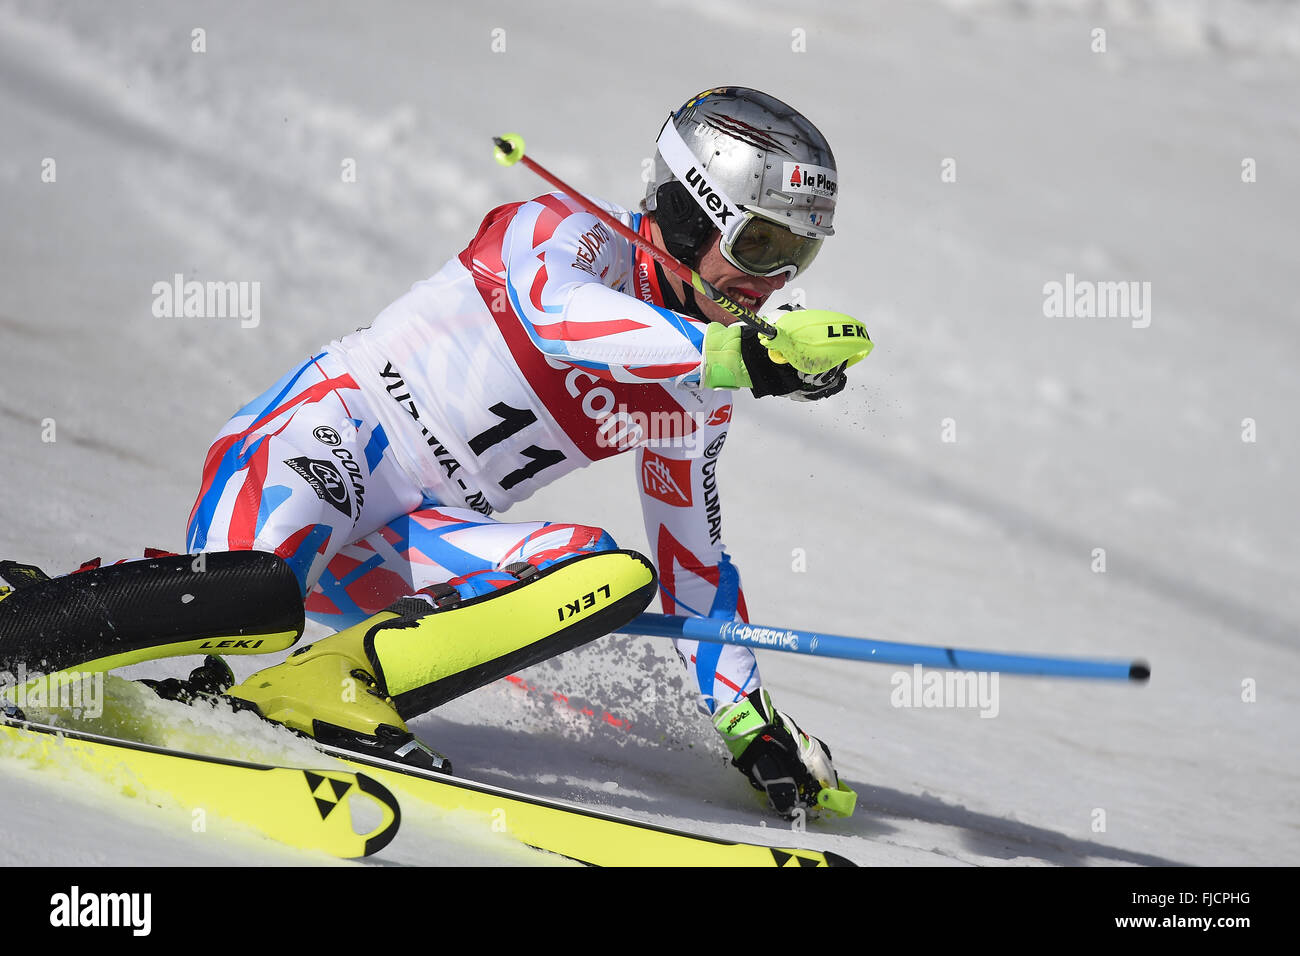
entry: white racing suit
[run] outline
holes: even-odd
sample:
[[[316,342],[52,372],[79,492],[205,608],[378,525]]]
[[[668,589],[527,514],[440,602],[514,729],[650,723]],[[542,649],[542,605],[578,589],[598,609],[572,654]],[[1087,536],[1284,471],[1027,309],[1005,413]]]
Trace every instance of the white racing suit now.
[[[493,209],[462,253],[385,309],[371,325],[328,345],[234,415],[209,450],[186,537],[189,550],[255,549],[276,552],[295,569],[311,616],[341,629],[424,587],[450,583],[466,598],[516,581],[503,568],[521,560],[543,567],[578,553],[616,547],[607,532],[583,525],[544,522],[506,523],[494,517],[576,468],[624,451],[636,454],[636,479],[665,612],[745,619],[744,599],[733,566],[723,561],[721,508],[716,469],[733,414],[731,393],[700,387],[704,324],[666,309],[654,261],[559,192]],[[679,639],[676,644],[710,712],[757,689],[760,676],[751,650]],[[628,227],[648,235],[644,217],[607,205]]]

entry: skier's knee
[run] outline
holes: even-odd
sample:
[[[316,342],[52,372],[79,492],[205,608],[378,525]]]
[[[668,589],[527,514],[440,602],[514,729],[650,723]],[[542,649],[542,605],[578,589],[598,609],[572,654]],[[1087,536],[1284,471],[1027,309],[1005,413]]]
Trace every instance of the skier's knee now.
[[[567,559],[583,554],[617,550],[618,545],[609,533],[598,527],[575,524],[549,524],[543,528],[530,534],[514,547],[499,565],[503,567],[518,562],[526,562],[541,570]]]

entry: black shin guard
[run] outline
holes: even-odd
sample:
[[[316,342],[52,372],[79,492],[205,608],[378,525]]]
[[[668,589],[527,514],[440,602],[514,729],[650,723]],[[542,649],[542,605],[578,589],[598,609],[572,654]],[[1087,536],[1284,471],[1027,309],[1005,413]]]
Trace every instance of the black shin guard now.
[[[97,671],[163,657],[192,654],[246,654],[283,650],[299,640],[304,626],[303,600],[296,577],[282,558],[266,552],[242,551],[170,556],[128,562],[30,583],[8,594],[0,603],[0,670],[12,671],[19,666],[48,673],[74,668]]]

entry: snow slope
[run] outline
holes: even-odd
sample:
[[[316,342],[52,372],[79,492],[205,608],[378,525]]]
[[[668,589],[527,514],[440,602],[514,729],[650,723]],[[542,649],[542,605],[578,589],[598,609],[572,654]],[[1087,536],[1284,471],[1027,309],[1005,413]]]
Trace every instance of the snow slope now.
[[[808,302],[861,315],[878,346],[839,399],[809,407],[741,399],[721,470],[727,545],[740,565],[754,620],[890,639],[993,649],[1148,658],[1155,676],[1147,688],[1004,678],[994,720],[967,709],[902,709],[890,704],[894,669],[766,653],[761,664],[779,703],[833,746],[841,771],[863,796],[853,820],[812,824],[800,841],[870,864],[1285,864],[1297,860],[1298,512],[1285,475],[1296,474],[1299,342],[1293,278],[1300,190],[1295,3],[968,2],[789,5],[781,2],[598,4],[361,5],[0,0],[0,476],[6,494],[0,552],[63,571],[88,557],[180,546],[204,451],[225,418],[312,348],[358,325],[461,248],[488,207],[542,191],[527,173],[490,162],[488,136],[517,129],[539,159],[594,194],[632,204],[662,116],[698,89],[729,82],[761,87],[805,110],[835,145],[843,182],[837,235],[801,284]],[[414,726],[469,776],[748,839],[778,825],[759,808],[698,715],[668,647],[647,639],[611,638],[443,707]],[[192,835],[163,813],[54,783],[0,757],[0,863],[286,862],[285,850],[241,836]],[[627,547],[645,547],[629,460],[611,460],[548,489],[507,516],[599,523]],[[152,285],[175,276],[261,282],[261,321],[154,318]],[[1066,278],[1151,282],[1151,320],[1044,317],[1043,285]],[[398,862],[557,863],[476,835],[468,824],[405,833],[381,858]],[[1094,29],[1106,29],[1107,52],[1092,52]],[[940,181],[945,159],[956,161],[957,182]],[[191,52],[194,29],[205,30],[206,53]]]

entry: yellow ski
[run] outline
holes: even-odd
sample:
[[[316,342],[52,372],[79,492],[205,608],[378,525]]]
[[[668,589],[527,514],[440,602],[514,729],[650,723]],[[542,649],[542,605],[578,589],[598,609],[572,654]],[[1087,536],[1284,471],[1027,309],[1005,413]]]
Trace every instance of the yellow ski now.
[[[400,797],[446,812],[467,811],[482,818],[484,827],[505,831],[527,845],[596,866],[674,866],[807,867],[856,866],[837,853],[727,841],[605,813],[561,801],[533,796],[486,784],[413,768],[397,763],[317,743],[319,750],[357,767],[398,793]]]
[[[0,726],[0,752],[50,767],[70,763],[118,786],[124,793],[157,805],[169,804],[214,815],[252,828],[281,843],[346,858],[364,857],[379,851],[395,837],[401,820],[398,801],[386,787],[367,775],[345,771],[264,765],[179,751],[121,739],[4,718]],[[381,821],[367,833],[354,832],[351,800],[362,800],[379,809]]]

